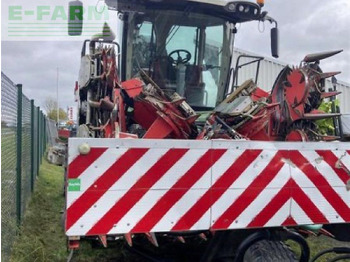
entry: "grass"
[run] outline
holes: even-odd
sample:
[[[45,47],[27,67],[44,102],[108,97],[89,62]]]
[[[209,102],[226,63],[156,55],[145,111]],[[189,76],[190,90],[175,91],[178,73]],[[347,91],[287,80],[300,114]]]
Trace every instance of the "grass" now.
[[[62,167],[53,165],[44,160],[39,172],[39,176],[36,182],[35,190],[24,218],[20,233],[15,242],[12,251],[11,262],[55,262],[66,261],[68,256],[66,245],[66,239],[63,228],[63,211],[64,207],[63,186],[63,175],[64,171]],[[122,252],[118,249],[92,249],[88,243],[83,243],[78,253],[74,255],[74,261],[88,262],[97,261],[109,261],[111,258],[118,259],[123,256]]]
[[[341,242],[325,236],[321,236],[317,237],[313,236],[306,239],[308,243],[310,248],[311,258],[315,256],[318,252],[331,248],[336,247],[349,247],[350,249],[350,243],[347,243]],[[331,253],[332,254],[325,255],[316,261],[319,262],[325,262],[329,260],[330,258],[335,257],[335,254]],[[299,255],[300,253],[299,246],[298,248],[297,244],[290,241],[286,243],[289,244],[292,249]]]
[[[1,261],[7,261],[10,253],[11,248],[17,228],[16,211],[16,158],[16,136],[15,129],[2,126],[1,133],[1,226],[2,230],[1,235]]]
[[[35,190],[24,218],[20,234],[16,240],[12,250],[12,254],[11,261],[19,262],[20,261],[64,261],[66,257],[65,243],[65,239],[60,219],[63,208],[64,200],[62,196],[63,174],[63,168],[49,164],[44,160],[39,173],[38,181],[36,181]]]
[[[64,234],[62,216],[64,207],[63,188],[63,168],[50,164],[44,160],[40,170],[39,176],[35,186],[35,190],[24,218],[23,225],[13,247],[12,252],[11,262],[62,262],[67,260],[68,254],[66,247],[66,238]],[[89,243],[82,242],[80,250],[74,254],[73,262],[97,262],[117,261],[121,262],[134,261],[144,261],[128,252],[124,247],[123,242],[117,242],[115,247],[107,249],[92,249]],[[325,237],[312,237],[308,239],[313,254],[330,247],[337,246],[343,246],[344,244]],[[173,250],[169,250],[169,254],[174,254],[178,257],[183,256],[177,261],[185,261],[184,257],[189,258],[189,254],[194,253],[196,249],[186,248],[181,243],[175,242],[171,244]],[[296,245],[291,245],[293,249],[297,250]]]

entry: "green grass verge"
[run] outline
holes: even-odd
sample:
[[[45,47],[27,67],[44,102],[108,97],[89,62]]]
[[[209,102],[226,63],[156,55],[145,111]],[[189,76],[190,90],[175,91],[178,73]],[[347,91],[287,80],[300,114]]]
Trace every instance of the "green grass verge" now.
[[[35,190],[24,218],[23,225],[13,247],[12,252],[11,262],[55,262],[66,261],[68,254],[66,247],[66,238],[64,234],[62,217],[64,208],[63,187],[63,168],[50,164],[44,160],[40,169],[40,173],[35,186]],[[83,242],[79,251],[74,255],[73,262],[97,262],[117,261],[121,262],[132,261],[145,261],[134,256],[123,248],[123,242],[116,243],[115,247],[107,249],[92,249],[89,243]],[[326,237],[311,237],[308,240],[313,255],[322,250],[335,246],[350,246],[350,244],[345,244]],[[171,249],[167,250],[168,254],[173,254],[180,258],[179,261],[187,261],[191,253],[196,253],[196,248],[185,248],[189,245],[184,245],[174,242]],[[292,249],[297,251],[298,247],[294,244],[290,242]]]
[[[63,220],[62,218],[64,206],[63,187],[63,175],[64,171],[62,167],[49,164],[47,161],[43,160],[43,163],[40,169],[38,178],[35,185],[35,190],[25,215],[21,229],[12,249],[11,262],[55,262],[66,261],[68,256],[66,245],[66,239],[63,228]],[[79,261],[83,262],[102,261],[109,261],[111,258],[118,259],[124,256],[120,249],[92,249],[88,243],[83,243],[80,250],[74,256],[74,262]],[[121,259],[118,261],[124,261]]]
[[[313,236],[306,239],[308,243],[310,248],[311,258],[312,258],[319,252],[330,248],[337,247],[350,247],[350,243],[341,242],[325,236]],[[291,241],[287,241],[287,243],[295,252],[295,253],[299,255],[300,253],[299,247],[296,243]],[[335,257],[335,254],[331,253],[332,254],[325,255],[316,261],[318,262],[327,262],[330,258]]]

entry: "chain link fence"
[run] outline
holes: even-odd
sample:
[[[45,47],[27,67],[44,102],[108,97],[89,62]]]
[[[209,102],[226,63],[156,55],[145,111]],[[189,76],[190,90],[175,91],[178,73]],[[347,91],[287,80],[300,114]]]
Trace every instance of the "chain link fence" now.
[[[29,99],[22,94],[22,85],[15,85],[2,71],[1,76],[1,153],[1,187],[1,224],[2,228],[1,241],[1,261],[8,261],[11,253],[11,248],[27,206],[32,192],[33,192],[35,180],[39,173],[39,168],[46,148],[47,142],[51,143],[52,139],[51,134],[48,135],[47,129],[48,122],[46,118],[39,108],[34,105],[34,101]]]

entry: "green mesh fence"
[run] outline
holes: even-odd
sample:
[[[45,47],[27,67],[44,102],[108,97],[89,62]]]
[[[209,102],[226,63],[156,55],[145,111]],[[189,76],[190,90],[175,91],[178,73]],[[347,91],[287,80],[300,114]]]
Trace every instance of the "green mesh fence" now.
[[[22,95],[22,154],[22,173],[21,177],[22,181],[21,206],[21,213],[24,214],[29,198],[30,200],[31,190],[31,144],[31,103],[29,99]]]
[[[1,237],[1,261],[8,261],[10,251],[16,232],[17,225],[16,210],[16,175],[17,153],[16,151],[17,145],[17,88],[12,82],[12,81],[2,74],[1,83],[1,154],[1,221],[2,230]]]
[[[2,71],[1,76],[1,133],[1,163],[1,224],[2,228],[1,241],[1,261],[9,261],[11,253],[11,248],[18,231],[19,226],[24,216],[29,200],[34,188],[34,184],[36,177],[39,173],[39,169],[42,157],[45,151],[48,137],[46,133],[47,128],[46,126],[47,120],[39,108],[34,106],[34,101],[29,99],[22,94],[22,85],[15,85]]]

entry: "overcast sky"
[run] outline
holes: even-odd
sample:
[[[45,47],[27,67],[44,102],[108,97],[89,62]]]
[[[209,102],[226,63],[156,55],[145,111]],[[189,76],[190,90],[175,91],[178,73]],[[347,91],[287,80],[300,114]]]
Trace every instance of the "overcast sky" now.
[[[265,10],[278,21],[280,32],[280,61],[297,65],[306,54],[322,51],[344,49],[344,52],[334,57],[320,62],[324,71],[343,71],[337,79],[350,83],[350,0],[266,0]],[[47,97],[56,97],[56,71],[59,66],[59,102],[62,107],[74,105],[73,88],[78,76],[80,60],[81,41],[2,41],[1,62],[2,71],[16,83],[22,83],[24,92],[29,98],[35,99],[37,105],[42,107]],[[270,25],[265,24],[265,32],[259,33],[258,23],[252,23],[239,26],[236,42],[236,47],[270,57],[270,46],[269,33]],[[4,40],[4,29],[2,28],[2,40]],[[2,14],[5,9],[2,0]],[[2,24],[6,18],[2,15]],[[16,4],[13,0],[10,4]],[[33,4],[34,0],[29,2]]]

